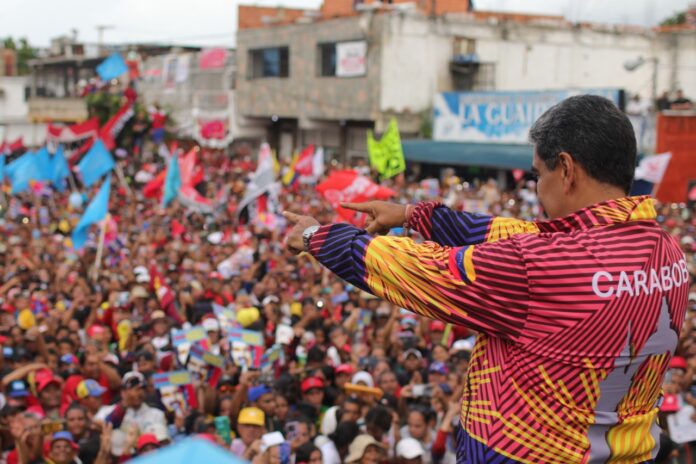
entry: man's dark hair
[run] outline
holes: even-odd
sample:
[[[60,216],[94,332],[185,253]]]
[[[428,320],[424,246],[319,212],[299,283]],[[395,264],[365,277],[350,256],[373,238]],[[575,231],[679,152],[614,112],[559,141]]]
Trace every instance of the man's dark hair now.
[[[365,420],[366,424],[371,424],[377,427],[386,433],[390,429],[392,421],[392,415],[388,409],[384,407],[380,406],[374,406],[366,413]]]
[[[581,95],[566,99],[548,110],[535,122],[529,133],[529,140],[536,145],[536,152],[549,170],[554,170],[558,163],[560,152],[566,152],[586,170],[589,176],[600,182],[619,187],[629,194],[632,184],[636,162],[636,141],[633,128],[627,116],[622,112],[608,99],[592,95]]]

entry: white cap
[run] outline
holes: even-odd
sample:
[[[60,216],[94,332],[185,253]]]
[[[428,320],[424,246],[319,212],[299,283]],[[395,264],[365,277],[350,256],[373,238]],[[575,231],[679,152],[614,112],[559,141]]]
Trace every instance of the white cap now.
[[[218,331],[220,330],[220,326],[219,321],[215,318],[207,318],[202,321],[202,325],[206,332],[214,331]]]
[[[281,432],[275,431],[277,432],[273,432],[264,434],[261,438],[262,443],[261,447],[261,451],[264,452],[271,447],[279,445],[285,442],[285,439]]]
[[[413,459],[423,455],[424,454],[424,450],[420,442],[413,438],[402,438],[396,446],[396,452],[397,456],[407,459]]]
[[[164,424],[160,423],[153,423],[145,428],[145,433],[149,433],[154,434],[157,440],[161,442],[166,440],[170,440],[170,437],[167,428]]]
[[[473,349],[473,345],[471,341],[468,339],[459,339],[461,340],[456,340],[452,345],[451,350],[452,352],[465,351],[470,351]]]
[[[354,374],[351,380],[351,384],[357,384],[361,382],[365,383],[367,387],[374,387],[374,382],[371,375],[365,371],[359,371]]]

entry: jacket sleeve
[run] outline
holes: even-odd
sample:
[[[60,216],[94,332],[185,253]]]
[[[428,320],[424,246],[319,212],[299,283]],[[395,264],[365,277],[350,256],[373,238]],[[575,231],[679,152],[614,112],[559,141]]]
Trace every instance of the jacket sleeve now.
[[[529,300],[529,291],[526,267],[516,240],[506,240],[474,246],[444,247],[432,242],[417,244],[411,239],[399,237],[372,237],[364,231],[347,224],[322,226],[314,235],[310,244],[310,252],[324,265],[351,284],[423,316],[465,326],[492,335],[517,340],[525,325]]]
[[[486,242],[493,242],[523,233],[538,233],[539,229],[536,223],[512,218],[491,216],[483,214],[455,211],[438,202],[420,202],[414,208],[405,226],[417,231],[426,239],[444,246],[459,246],[474,245]]]

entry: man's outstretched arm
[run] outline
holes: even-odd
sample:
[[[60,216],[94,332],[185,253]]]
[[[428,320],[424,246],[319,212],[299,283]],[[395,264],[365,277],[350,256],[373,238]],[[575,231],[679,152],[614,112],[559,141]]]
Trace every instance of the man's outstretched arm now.
[[[517,340],[526,323],[529,295],[526,268],[516,242],[509,240],[494,243],[454,248],[440,246],[432,242],[418,244],[408,238],[392,237],[372,237],[365,231],[346,224],[336,224],[320,227],[311,238],[308,251],[333,272],[358,287],[424,316],[466,326],[493,335]],[[302,241],[296,237],[302,234],[304,223],[290,233],[287,244],[296,250],[302,248]],[[300,216],[287,216],[292,222]]]
[[[446,246],[459,246],[474,245],[486,242],[493,242],[523,233],[538,233],[539,229],[535,222],[521,220],[453,210],[438,202],[430,201],[407,206],[383,201],[371,201],[363,203],[349,203],[342,206],[367,214],[370,218],[366,230],[370,233],[387,233],[391,228],[404,226],[417,231],[427,240]]]

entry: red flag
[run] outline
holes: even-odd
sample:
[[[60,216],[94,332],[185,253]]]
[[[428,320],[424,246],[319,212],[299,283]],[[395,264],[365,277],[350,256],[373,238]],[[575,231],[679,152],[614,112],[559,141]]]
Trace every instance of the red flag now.
[[[18,151],[22,151],[26,149],[26,148],[23,141],[23,138],[24,137],[20,136],[13,142],[9,144],[9,151],[12,153]]]
[[[313,157],[315,150],[314,145],[308,145],[300,154],[298,158],[294,168],[297,175],[304,176],[313,176]]]
[[[327,179],[315,188],[334,208],[339,216],[343,219],[359,227],[363,227],[366,220],[365,214],[345,209],[340,207],[340,202],[362,202],[372,200],[385,200],[395,195],[394,191],[388,188],[380,186],[365,176],[360,175],[355,171],[351,170],[333,171]]]
[[[225,62],[227,58],[227,53],[226,49],[219,47],[214,48],[206,49],[200,52],[199,61],[199,65],[200,69],[211,69],[222,68],[225,66]]]
[[[184,234],[186,231],[186,227],[181,224],[177,219],[173,219],[171,225],[171,232],[173,237],[177,237]]]
[[[171,288],[165,283],[156,266],[152,265],[150,269],[150,288],[156,295],[162,309],[165,313],[179,324],[184,323],[175,306],[175,295]]]
[[[50,122],[47,126],[47,140],[62,143],[72,143],[89,138],[94,138],[98,135],[99,126],[98,119],[95,117],[81,123],[68,126],[55,125]]]
[[[144,186],[143,191],[143,195],[147,198],[159,198],[162,194],[162,190],[164,183],[166,175],[166,170],[164,170],[151,180]]]
[[[99,136],[104,142],[108,150],[112,150],[115,146],[115,139],[121,131],[125,125],[135,114],[132,103],[130,102],[122,106],[115,115],[111,117],[103,127],[99,130]]]

